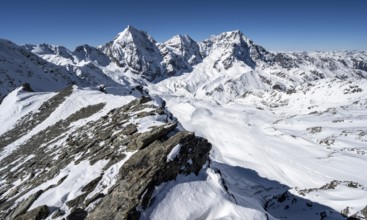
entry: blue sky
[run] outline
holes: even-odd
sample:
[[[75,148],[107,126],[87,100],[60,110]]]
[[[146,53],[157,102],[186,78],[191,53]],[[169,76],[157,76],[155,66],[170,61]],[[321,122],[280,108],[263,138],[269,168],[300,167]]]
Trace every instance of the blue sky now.
[[[0,7],[0,38],[8,39],[18,44],[31,43],[35,44],[43,42],[65,46],[72,50],[78,45],[86,43],[95,46],[103,44],[111,40],[129,24],[146,31],[159,42],[163,42],[176,34],[189,34],[194,40],[202,40],[222,32],[239,29],[256,43],[263,46],[269,50],[339,50],[346,49],[367,50],[367,0],[238,0],[187,0],[181,1],[155,0],[115,0],[92,1],[72,0],[2,0]]]

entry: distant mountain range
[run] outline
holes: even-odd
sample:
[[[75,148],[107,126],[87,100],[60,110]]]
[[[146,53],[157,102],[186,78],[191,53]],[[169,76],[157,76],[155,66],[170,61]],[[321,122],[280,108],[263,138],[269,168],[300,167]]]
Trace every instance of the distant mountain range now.
[[[226,32],[201,42],[196,42],[187,35],[178,35],[163,43],[158,43],[144,31],[128,26],[123,32],[119,33],[115,39],[97,48],[87,45],[78,46],[75,50],[71,51],[64,47],[45,44],[18,46],[6,40],[1,40],[1,58],[2,86],[0,97],[4,97],[10,91],[26,81],[31,83],[36,78],[49,81],[47,86],[40,86],[40,90],[46,90],[49,85],[57,89],[72,82],[83,86],[87,85],[92,86],[103,84],[110,86],[144,84],[144,80],[151,82],[158,82],[172,76],[176,76],[192,72],[197,72],[200,76],[210,74],[228,75],[223,72],[236,72],[235,79],[221,85],[215,85],[215,82],[208,81],[206,85],[189,85],[190,89],[198,89],[190,87],[205,87],[202,93],[214,94],[226,89],[236,96],[244,94],[241,84],[251,89],[257,88],[266,89],[276,88],[286,90],[291,90],[298,84],[327,77],[343,78],[352,76],[367,77],[366,52],[349,51],[339,52],[301,52],[273,53],[254,43],[239,31]],[[51,71],[56,72],[55,74],[46,74]],[[206,71],[208,65],[213,68]],[[195,84],[191,79],[189,84]],[[37,76],[41,73],[45,76]]]

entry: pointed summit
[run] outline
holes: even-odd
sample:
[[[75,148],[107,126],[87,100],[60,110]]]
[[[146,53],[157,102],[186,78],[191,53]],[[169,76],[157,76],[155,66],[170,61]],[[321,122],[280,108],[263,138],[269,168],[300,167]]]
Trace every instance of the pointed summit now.
[[[179,39],[181,41],[194,41],[190,36],[186,34],[182,35],[180,34],[178,34],[174,36],[170,39]]]
[[[156,43],[156,41],[144,31],[136,29],[136,28],[130,25],[128,25],[124,30],[117,35],[113,42],[113,43],[117,43],[121,45],[125,45],[129,43],[134,42],[138,43],[140,42],[149,41],[154,44]]]
[[[223,60],[223,65],[228,68],[235,62],[239,61],[252,68],[255,68],[256,64],[256,60],[262,60],[266,59],[267,51],[261,47],[255,44],[239,30],[235,30],[233,31],[225,32],[216,36],[213,36],[206,40],[200,43],[201,54],[204,56],[208,56],[211,54],[215,54],[216,58],[215,59]],[[217,57],[219,53],[220,57]]]
[[[197,43],[188,35],[187,34],[183,35],[178,34],[178,35],[173,36],[173,37],[165,42],[164,43],[166,46],[176,48],[181,48],[186,47],[187,50],[189,46],[190,47],[195,46],[195,43],[197,46]]]
[[[117,35],[123,34],[121,35],[126,34],[138,34],[145,33],[145,31],[139,30],[136,28],[130,25],[128,25],[122,32]]]
[[[164,64],[167,71],[169,75],[177,75],[185,71],[188,71],[192,69],[192,65],[196,65],[202,61],[202,57],[200,53],[199,45],[191,38],[187,35],[176,35],[159,46],[161,53],[164,57]]]
[[[108,56],[106,55],[96,48],[86,44],[76,47],[73,53],[76,58],[77,58],[78,62],[82,61],[82,60],[86,61],[90,61],[97,64],[102,66],[106,66],[111,62]]]
[[[243,41],[247,43],[248,44],[252,41],[247,37],[239,30],[233,30],[235,31],[231,31],[225,32],[217,36],[213,36],[210,38],[217,41],[228,42],[239,44]]]
[[[128,25],[126,29],[132,31],[136,30],[137,32],[137,29],[131,25]]]
[[[130,25],[117,35],[117,36],[114,40],[108,43],[100,48],[102,52],[109,56],[115,62],[119,65],[123,67],[127,66],[133,73],[141,74],[146,78],[151,81],[155,79],[161,77],[161,72],[162,74],[160,63],[162,60],[162,56],[159,50],[156,45],[156,41],[144,31],[139,30],[134,27]]]

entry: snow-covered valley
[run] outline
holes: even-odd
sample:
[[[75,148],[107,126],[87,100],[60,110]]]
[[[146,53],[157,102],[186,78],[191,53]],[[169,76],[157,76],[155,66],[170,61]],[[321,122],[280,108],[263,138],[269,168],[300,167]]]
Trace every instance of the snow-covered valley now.
[[[71,51],[64,47],[45,44],[18,46],[6,40],[0,40],[0,77],[1,81],[0,134],[0,219],[48,219],[288,219],[367,219],[367,213],[367,78],[367,53],[363,51],[317,52],[270,52],[253,42],[239,31],[225,32],[198,43],[186,35],[178,35],[163,43],[158,43],[145,32],[129,26],[112,41],[96,48],[85,44]]]
[[[366,81],[350,83],[339,80],[326,79],[315,82],[313,86],[301,86],[297,88],[295,93],[289,94],[275,91],[268,93],[252,94],[229,103],[220,105],[213,101],[204,100],[158,92],[167,102],[168,109],[175,115],[185,128],[209,140],[214,145],[211,154],[212,166],[220,170],[230,192],[239,204],[249,208],[248,199],[255,197],[263,208],[266,202],[273,196],[287,191],[298,198],[298,202],[291,202],[293,197],[288,198],[288,202],[280,203],[266,209],[274,217],[280,218],[286,216],[291,219],[314,219],[320,212],[319,205],[327,206],[337,212],[348,209],[350,214],[357,212],[365,207],[367,195],[366,180],[367,153],[366,136],[366,92],[344,94],[352,86],[363,88],[367,87]],[[228,216],[237,216],[229,208]],[[339,214],[335,214],[329,219],[337,219]],[[331,183],[335,183],[334,187],[324,187]],[[311,202],[316,204],[310,207],[306,204]],[[284,103],[275,107],[270,104]],[[246,216],[245,210],[241,218]],[[238,202],[245,197],[244,201]]]

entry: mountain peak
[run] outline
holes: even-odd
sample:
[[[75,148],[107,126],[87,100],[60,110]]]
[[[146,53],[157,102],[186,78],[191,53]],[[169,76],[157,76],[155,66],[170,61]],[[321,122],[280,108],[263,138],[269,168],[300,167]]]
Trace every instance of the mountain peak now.
[[[173,38],[179,38],[181,40],[191,41],[192,40],[190,36],[186,34],[182,35],[180,34],[175,35]]]
[[[127,66],[133,72],[142,74],[142,76],[150,80],[160,77],[162,73],[160,64],[162,60],[162,56],[156,44],[157,44],[155,40],[149,35],[145,31],[139,30],[134,27],[130,25],[117,35],[117,36],[114,40],[99,48],[102,52],[111,58],[116,62],[122,67]]]
[[[242,39],[246,41],[247,42],[250,40],[239,30],[233,30],[235,31],[231,31],[225,32],[223,33],[218,36],[220,38],[218,39],[225,40],[235,41],[240,41]]]
[[[139,30],[133,26],[132,25],[128,25],[125,29],[124,31],[127,31],[132,33],[135,32],[141,32],[143,31]]]
[[[172,46],[175,45],[186,45],[188,46],[194,43],[196,43],[189,35],[185,34],[185,35],[178,34],[174,36],[171,39],[167,40],[164,44]]]
[[[232,34],[236,34],[243,35],[243,33],[238,29],[235,30],[226,32],[223,33]]]
[[[128,25],[124,30],[117,35],[113,42],[113,43],[117,43],[122,45],[126,45],[127,43],[136,42],[146,41],[147,40],[155,44],[156,42],[151,36],[147,34],[147,32],[140,30],[130,25]]]

